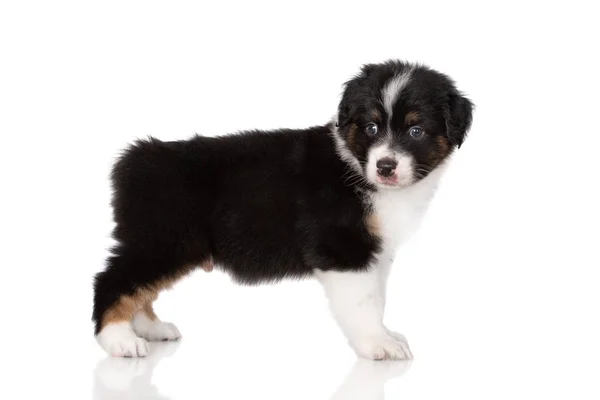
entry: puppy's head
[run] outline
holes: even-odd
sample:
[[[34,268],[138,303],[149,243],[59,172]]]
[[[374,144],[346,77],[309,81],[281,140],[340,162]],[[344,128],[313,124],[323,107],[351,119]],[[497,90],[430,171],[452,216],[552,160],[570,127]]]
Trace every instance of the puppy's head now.
[[[357,76],[347,82],[338,110],[335,134],[339,151],[343,158],[350,163],[372,184],[379,188],[405,188],[424,178],[437,167],[457,148],[461,146],[471,125],[473,104],[459,92],[450,78],[427,67],[398,61],[390,61],[385,63],[365,65]]]

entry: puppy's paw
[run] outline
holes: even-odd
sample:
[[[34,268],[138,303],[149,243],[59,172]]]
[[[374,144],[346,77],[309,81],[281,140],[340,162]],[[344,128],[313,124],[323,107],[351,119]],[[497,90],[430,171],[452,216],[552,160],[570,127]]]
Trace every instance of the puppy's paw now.
[[[408,359],[413,359],[413,355],[408,344],[408,342],[406,338],[403,334],[393,331],[389,330],[387,330],[390,336],[391,336],[399,342],[403,342],[405,346],[407,351]]]
[[[114,357],[146,357],[149,351],[149,346],[147,341],[137,336],[133,330],[129,322],[122,322],[120,323],[110,324],[104,328],[97,336],[97,341],[107,353]]]
[[[352,345],[359,356],[363,358],[374,360],[407,360],[412,358],[412,354],[406,342],[402,341],[391,335],[383,335],[379,336],[374,336],[364,337],[353,341]]]
[[[176,340],[181,338],[181,334],[175,325],[171,323],[159,321],[153,321],[143,314],[135,316],[133,320],[133,327],[137,335],[151,341],[159,341]]]
[[[181,335],[178,329],[174,324],[166,322],[156,322],[148,329],[143,332],[136,332],[141,336],[150,341],[167,341],[180,339]]]

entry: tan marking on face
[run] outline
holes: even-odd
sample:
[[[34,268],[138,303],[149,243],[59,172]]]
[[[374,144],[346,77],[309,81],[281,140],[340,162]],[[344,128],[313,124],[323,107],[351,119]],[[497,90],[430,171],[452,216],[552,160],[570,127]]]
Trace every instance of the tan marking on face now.
[[[356,136],[357,130],[358,128],[356,124],[352,124],[349,129],[347,139],[348,145],[350,149],[354,148],[356,141]]]
[[[358,155],[362,154],[364,150],[362,143],[364,139],[359,131],[360,127],[356,124],[352,124],[349,129],[347,139],[348,147],[354,154]]]
[[[416,112],[410,112],[406,114],[405,119],[405,125],[410,126],[417,124],[419,122],[420,118],[419,114]]]
[[[177,272],[172,276],[160,280],[152,284],[138,288],[132,295],[122,295],[103,315],[101,326],[103,328],[109,324],[122,322],[131,320],[136,312],[141,311],[145,312],[151,319],[158,319],[152,308],[152,304],[158,297],[159,292],[170,289],[178,281],[194,270],[195,267],[186,267]],[[204,269],[205,263],[200,266]],[[212,267],[212,259],[210,264]]]
[[[370,112],[370,115],[371,119],[374,123],[379,124],[381,121],[381,115],[378,110],[375,109]]]
[[[441,163],[448,155],[450,151],[450,146],[448,140],[445,136],[437,136],[435,140],[435,146],[433,146],[429,152],[428,157],[430,165],[434,167]]]
[[[436,140],[438,145],[439,150],[440,154],[441,152],[442,158],[445,158],[448,154],[450,150],[450,146],[447,137],[443,136],[438,136]]]

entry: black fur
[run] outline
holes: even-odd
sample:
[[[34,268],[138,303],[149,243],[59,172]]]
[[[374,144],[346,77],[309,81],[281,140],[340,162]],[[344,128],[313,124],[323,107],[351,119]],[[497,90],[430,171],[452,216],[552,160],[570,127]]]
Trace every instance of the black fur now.
[[[369,234],[364,223],[365,207],[350,185],[344,185],[345,164],[336,156],[329,127],[322,126],[304,130],[252,131],[218,138],[196,137],[186,141],[164,142],[154,139],[139,141],[125,152],[115,165],[112,175],[114,190],[113,208],[116,225],[114,237],[119,243],[108,260],[108,269],[96,276],[93,318],[98,332],[102,315],[121,295],[132,294],[135,289],[172,275],[191,264],[199,264],[212,256],[216,267],[222,267],[240,283],[249,284],[306,276],[315,268],[324,269],[357,270],[367,265],[377,250],[378,240]]]
[[[93,319],[96,333],[100,331],[103,314],[122,297],[161,280],[176,276],[183,270],[212,258],[216,268],[221,268],[241,284],[255,284],[309,276],[314,269],[347,271],[365,269],[379,250],[380,240],[368,230],[366,219],[370,209],[361,190],[377,190],[371,186],[348,179],[348,164],[339,157],[332,134],[333,125],[323,125],[301,130],[251,131],[218,137],[194,137],[187,140],[166,142],[153,138],[138,141],[125,150],[114,166],[111,177],[114,192],[112,204],[116,226],[113,235],[117,243],[107,261],[106,269],[95,276]],[[417,69],[409,87],[396,106],[403,115],[392,125],[404,131],[404,113],[417,109],[432,136],[447,136],[452,145],[460,145],[471,123],[471,104],[455,90],[452,82],[443,75],[422,67]],[[408,66],[403,62],[364,66],[361,74],[348,83],[339,108],[338,121],[340,134],[347,140],[351,125],[362,127],[374,109],[385,119],[385,112],[380,101],[380,93],[387,80]],[[356,158],[362,161],[371,140],[361,131],[353,137]],[[412,146],[411,151],[425,164],[438,144],[432,142]]]

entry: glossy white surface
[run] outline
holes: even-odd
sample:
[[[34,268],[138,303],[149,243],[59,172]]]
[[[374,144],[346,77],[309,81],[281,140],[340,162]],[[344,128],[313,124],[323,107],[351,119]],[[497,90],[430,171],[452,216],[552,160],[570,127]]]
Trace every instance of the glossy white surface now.
[[[286,2],[161,2],[8,1],[0,3],[0,340],[0,399],[66,398],[259,399],[600,399],[600,284],[598,183],[600,138],[597,119],[599,86],[597,51],[598,24],[590,2],[506,2],[493,6],[485,2],[367,2],[358,4],[306,1],[296,8]],[[302,127],[327,121],[335,111],[342,83],[355,73],[360,64],[393,57],[422,61],[451,75],[477,105],[473,128],[448,173],[418,235],[399,253],[390,278],[386,324],[406,336],[416,359],[410,364],[358,362],[330,317],[323,291],[315,281],[289,282],[261,288],[235,287],[225,275],[200,270],[159,298],[155,308],[161,319],[175,323],[183,336],[180,343],[152,344],[147,359],[109,359],[91,336],[92,275],[102,268],[112,229],[107,176],[114,156],[130,140],[152,134],[166,141],[185,138],[196,132],[208,135],[253,128]]]

